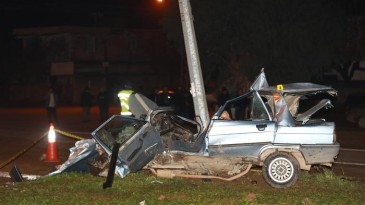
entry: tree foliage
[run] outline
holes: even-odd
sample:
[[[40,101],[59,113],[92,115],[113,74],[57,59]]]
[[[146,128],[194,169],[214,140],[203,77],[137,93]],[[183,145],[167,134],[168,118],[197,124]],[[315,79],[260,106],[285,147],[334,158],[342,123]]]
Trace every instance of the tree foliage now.
[[[343,11],[330,0],[308,0],[304,1],[298,0],[257,0],[253,1],[245,0],[231,0],[227,1],[217,0],[191,0],[191,4],[198,47],[205,82],[214,79],[230,87],[243,87],[244,82],[256,76],[264,66],[270,84],[307,81],[314,77],[321,76],[335,58],[338,50],[345,43],[346,27],[346,18]],[[171,1],[171,7],[163,22],[169,38],[175,43],[181,52],[184,52],[183,39],[177,1]]]

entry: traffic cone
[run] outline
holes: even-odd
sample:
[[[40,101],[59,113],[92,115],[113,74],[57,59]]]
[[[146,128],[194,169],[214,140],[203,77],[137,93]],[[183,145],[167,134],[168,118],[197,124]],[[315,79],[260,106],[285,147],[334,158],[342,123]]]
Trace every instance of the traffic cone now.
[[[59,161],[57,149],[56,142],[56,135],[53,124],[51,122],[48,136],[48,142],[47,155],[45,161],[46,162],[57,162]]]

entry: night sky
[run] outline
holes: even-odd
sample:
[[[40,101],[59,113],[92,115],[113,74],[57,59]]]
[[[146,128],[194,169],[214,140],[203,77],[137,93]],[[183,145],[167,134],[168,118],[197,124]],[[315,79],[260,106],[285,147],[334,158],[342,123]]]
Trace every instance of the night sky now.
[[[115,26],[140,27],[153,27],[158,24],[157,20],[159,9],[156,1],[152,0],[72,0],[14,0],[10,1],[1,1],[0,6],[0,23],[2,30],[10,30],[16,27],[28,27],[51,26],[71,25],[74,26]]]
[[[61,25],[84,26],[108,26],[143,27],[158,27],[158,20],[163,14],[162,6],[155,0],[66,0],[18,0],[4,1],[0,2],[0,24],[3,31],[12,29],[16,27],[60,26]],[[354,16],[365,15],[365,0],[328,0],[337,2],[340,6],[344,8],[348,16]]]

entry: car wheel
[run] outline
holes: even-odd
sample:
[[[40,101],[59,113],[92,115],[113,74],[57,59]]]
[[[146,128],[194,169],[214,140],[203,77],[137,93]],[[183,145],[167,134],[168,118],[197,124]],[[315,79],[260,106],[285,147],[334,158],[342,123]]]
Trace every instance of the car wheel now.
[[[287,153],[281,152],[271,154],[271,155],[265,159],[263,167],[263,176],[266,182],[273,187],[278,188],[286,188],[294,185],[297,180],[300,171],[297,160],[291,155]]]

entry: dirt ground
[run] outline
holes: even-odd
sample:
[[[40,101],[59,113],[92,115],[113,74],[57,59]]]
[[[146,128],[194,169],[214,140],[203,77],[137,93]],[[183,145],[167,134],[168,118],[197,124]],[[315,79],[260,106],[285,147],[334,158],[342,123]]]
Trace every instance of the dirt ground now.
[[[49,124],[47,120],[45,108],[0,108],[0,144],[1,148],[0,163],[0,173],[8,173],[15,163],[23,174],[34,175],[45,175],[56,169],[55,166],[67,160],[69,153],[69,148],[73,147],[77,140],[71,137],[57,134],[57,140],[58,162],[45,162],[44,160],[47,155],[47,149],[48,141],[47,136],[43,137],[49,130]],[[98,127],[101,123],[99,119],[97,106],[92,108],[91,117],[91,121],[82,123],[81,116],[82,111],[80,107],[63,107],[58,109],[59,123],[55,125],[55,128],[79,137],[87,138],[91,137],[90,133]],[[335,119],[337,127],[337,140],[341,143],[341,148],[350,149],[365,150],[365,131],[358,129],[355,125],[345,122],[341,114],[334,114],[330,117]],[[358,166],[339,164],[335,164],[333,168],[334,172],[338,175],[354,178],[359,180],[365,182],[365,173],[362,166]],[[256,169],[244,177],[251,183],[255,183],[261,186],[268,186],[263,180],[259,170]],[[11,179],[9,178],[0,177],[0,185],[10,183]],[[118,107],[112,107],[110,110],[110,115],[119,113]],[[355,154],[364,159],[365,152],[360,152]]]

